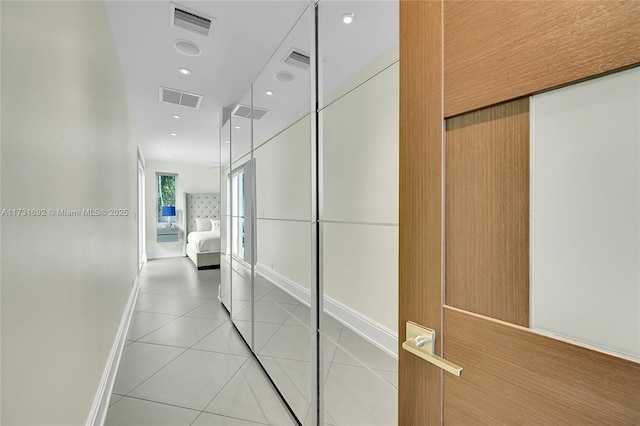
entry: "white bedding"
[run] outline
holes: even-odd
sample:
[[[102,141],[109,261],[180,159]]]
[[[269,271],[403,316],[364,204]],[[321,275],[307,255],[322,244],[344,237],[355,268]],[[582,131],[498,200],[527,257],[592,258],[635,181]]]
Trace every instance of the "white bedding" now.
[[[189,233],[187,239],[187,243],[194,248],[198,252],[220,252],[220,233],[219,229],[214,231],[194,231]]]

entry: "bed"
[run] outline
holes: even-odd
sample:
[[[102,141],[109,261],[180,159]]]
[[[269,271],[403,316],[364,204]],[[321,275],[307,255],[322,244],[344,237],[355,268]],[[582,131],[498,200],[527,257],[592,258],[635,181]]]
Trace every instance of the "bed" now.
[[[187,238],[185,240],[185,253],[193,262],[197,269],[201,270],[220,267],[220,196],[217,194],[205,194],[185,193],[185,226]]]

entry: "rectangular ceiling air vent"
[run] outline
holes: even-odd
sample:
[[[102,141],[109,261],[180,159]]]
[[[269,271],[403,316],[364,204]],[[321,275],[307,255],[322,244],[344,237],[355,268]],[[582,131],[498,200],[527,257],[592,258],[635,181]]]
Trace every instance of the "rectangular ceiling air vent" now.
[[[215,19],[198,14],[183,7],[171,3],[170,14],[170,21],[172,26],[179,28],[202,35],[206,37],[209,36],[212,25],[215,21]]]
[[[203,96],[196,94],[184,92],[178,90],[161,87],[159,87],[159,99],[161,102],[174,104],[192,108],[198,109],[201,103]]]
[[[253,115],[252,110],[250,106],[243,105],[238,103],[230,115],[241,118],[252,118],[256,120],[259,120],[266,115],[270,111],[265,109],[256,107],[253,108]]]
[[[297,67],[306,70],[308,70],[310,66],[310,57],[307,55],[293,48],[287,55],[284,59],[283,62]]]

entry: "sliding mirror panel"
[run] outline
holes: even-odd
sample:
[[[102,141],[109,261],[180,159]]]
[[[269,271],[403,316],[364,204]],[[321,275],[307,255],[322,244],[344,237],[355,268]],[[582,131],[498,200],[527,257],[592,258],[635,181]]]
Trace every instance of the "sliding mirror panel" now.
[[[531,328],[547,334],[640,362],[640,68],[634,68],[534,96],[531,111],[532,134],[531,281]]]
[[[250,87],[238,103],[233,106],[230,119],[231,127],[231,165],[229,173],[229,183],[231,195],[231,237],[232,303],[231,316],[240,332],[248,344],[252,345],[252,329],[251,324],[253,312],[252,301],[253,295],[251,270],[252,258],[252,210],[253,202],[252,179],[251,120],[252,91]]]
[[[220,176],[221,210],[220,243],[220,280],[219,297],[221,302],[230,313],[231,310],[231,260],[230,256],[231,232],[230,222],[231,218],[230,188],[229,173],[230,158],[231,152],[231,131],[230,110],[226,108],[223,112],[223,123],[220,136]]]
[[[312,52],[312,10],[306,7],[254,82],[253,101],[254,108],[253,127],[256,212],[256,259],[254,279],[254,349],[261,363],[300,421],[305,421],[315,396],[312,391],[313,363],[312,331],[310,324],[311,289],[314,285],[311,267],[313,261],[312,252],[312,133],[311,98],[313,71],[310,61]]]
[[[321,332],[324,349],[324,378],[321,397],[323,409],[320,424],[340,426],[397,425],[398,272],[399,106],[399,6],[397,1],[321,1],[318,12],[320,90],[319,95],[320,175],[323,311]]]

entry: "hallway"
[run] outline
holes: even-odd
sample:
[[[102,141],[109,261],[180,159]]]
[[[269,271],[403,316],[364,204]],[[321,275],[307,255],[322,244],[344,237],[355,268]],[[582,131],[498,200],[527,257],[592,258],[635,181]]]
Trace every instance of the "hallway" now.
[[[171,258],[148,261],[144,266],[140,278],[140,289],[115,383],[105,425],[247,425],[273,425],[282,426],[294,424],[270,383],[229,321],[229,315],[217,300],[220,269],[197,271],[188,258]]]

